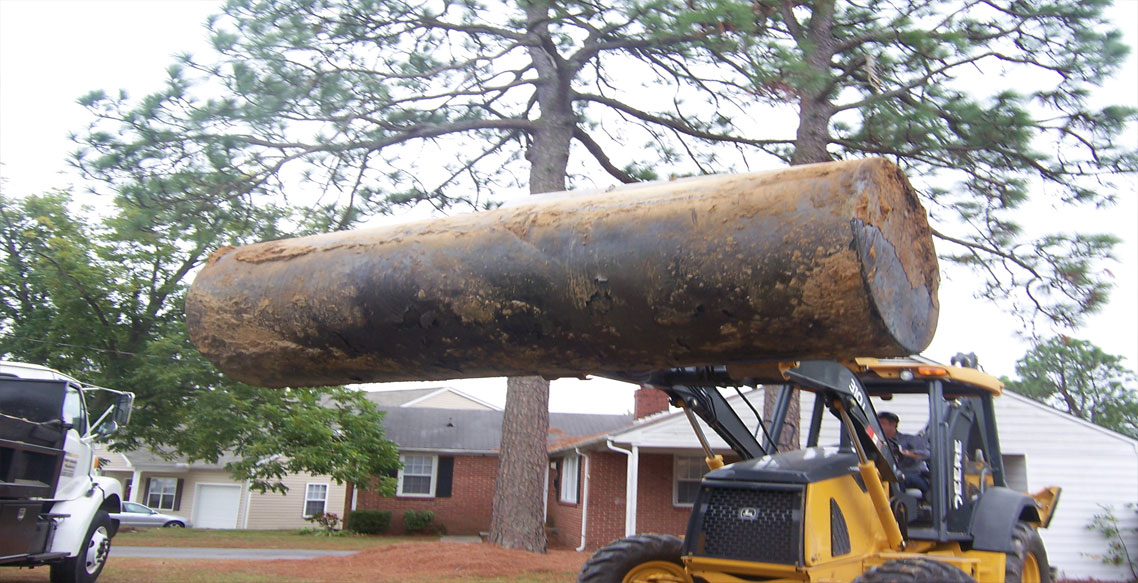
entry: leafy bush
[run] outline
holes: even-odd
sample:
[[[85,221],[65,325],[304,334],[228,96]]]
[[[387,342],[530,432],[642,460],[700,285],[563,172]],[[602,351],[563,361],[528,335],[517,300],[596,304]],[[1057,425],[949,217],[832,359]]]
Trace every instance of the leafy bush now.
[[[340,524],[340,518],[334,513],[321,513],[304,519],[307,521],[316,524],[319,528],[302,529],[300,534],[314,534],[328,536],[340,534],[337,530]]]
[[[1130,526],[1124,526],[1116,516],[1112,507],[1102,506],[1103,512],[1094,516],[1087,528],[1100,534],[1108,540],[1108,553],[1099,557],[1104,563],[1122,567],[1129,572],[1129,582],[1138,582],[1138,558],[1135,554],[1135,550],[1128,545],[1128,539],[1132,539],[1138,532],[1138,527]],[[1125,511],[1130,512],[1138,512],[1138,505],[1131,503],[1125,505]]]
[[[383,534],[387,532],[390,527],[393,512],[384,510],[355,510],[348,514],[345,524],[345,529],[362,534]]]
[[[434,511],[424,510],[419,511],[411,510],[404,511],[404,525],[405,531],[409,534],[445,534],[446,530],[445,525],[438,523],[434,523],[435,515]]]

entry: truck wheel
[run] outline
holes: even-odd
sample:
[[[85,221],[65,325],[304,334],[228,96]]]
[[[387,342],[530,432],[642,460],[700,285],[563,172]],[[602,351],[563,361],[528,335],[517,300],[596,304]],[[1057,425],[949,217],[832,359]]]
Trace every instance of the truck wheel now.
[[[677,537],[666,535],[643,534],[616,540],[593,554],[583,567],[577,580],[578,583],[662,583],[666,582],[683,583],[690,583],[681,561],[682,541]]]
[[[110,550],[113,522],[105,511],[100,510],[96,513],[87,533],[84,543],[76,557],[68,558],[62,563],[52,565],[50,571],[50,579],[52,583],[95,583],[104,566]]]
[[[975,579],[960,569],[950,564],[929,559],[919,558],[911,558],[891,561],[870,569],[854,580],[854,583],[923,583],[935,581],[942,583],[976,583]]]
[[[1006,583],[1051,583],[1050,569],[1043,541],[1036,528],[1026,522],[1018,522],[1013,530],[1012,539],[1013,552],[1006,555],[1005,579]]]

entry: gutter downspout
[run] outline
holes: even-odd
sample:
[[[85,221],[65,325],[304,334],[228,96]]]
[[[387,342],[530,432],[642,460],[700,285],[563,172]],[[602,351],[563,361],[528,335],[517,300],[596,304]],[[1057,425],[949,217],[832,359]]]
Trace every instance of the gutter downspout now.
[[[129,458],[125,453],[121,453],[120,456],[127,466],[132,472],[130,484],[130,491],[126,501],[138,503],[139,490],[141,490],[141,484],[140,484],[143,471],[135,467]]]
[[[245,492],[245,502],[241,529],[249,529],[249,519],[252,497],[252,491],[249,486],[250,484],[249,480],[245,480],[242,485]]]
[[[579,448],[575,448],[577,455],[584,460],[583,468],[584,476],[584,483],[581,504],[582,511],[581,516],[580,546],[575,549],[576,552],[581,552],[585,550],[586,546],[586,541],[588,517],[588,506],[591,476],[589,470],[590,457],[579,449]]]
[[[610,438],[606,443],[609,449],[627,456],[626,465],[626,503],[625,536],[631,536],[635,534],[636,528],[636,515],[637,509],[636,496],[638,481],[639,448],[633,445],[631,450],[627,450],[616,447]]]

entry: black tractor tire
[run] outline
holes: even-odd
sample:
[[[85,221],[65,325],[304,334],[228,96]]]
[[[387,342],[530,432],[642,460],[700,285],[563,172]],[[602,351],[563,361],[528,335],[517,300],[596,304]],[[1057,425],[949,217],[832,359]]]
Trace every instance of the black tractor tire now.
[[[50,583],[95,583],[104,567],[110,550],[112,535],[115,529],[114,522],[105,511],[100,510],[94,516],[78,555],[67,559],[63,562],[51,565],[50,572]]]
[[[929,559],[919,558],[909,558],[891,561],[870,569],[854,580],[854,583],[927,583],[931,582],[944,583],[976,583],[975,579],[970,575],[950,564]]]
[[[653,534],[643,534],[616,540],[595,552],[584,565],[577,579],[577,583],[640,583],[674,581],[678,583],[690,583],[690,579],[686,574],[681,560],[682,540],[674,536]]]
[[[1018,522],[1013,530],[1012,539],[1013,552],[1006,554],[1005,583],[1052,583],[1049,563],[1043,541],[1036,528],[1029,523]]]

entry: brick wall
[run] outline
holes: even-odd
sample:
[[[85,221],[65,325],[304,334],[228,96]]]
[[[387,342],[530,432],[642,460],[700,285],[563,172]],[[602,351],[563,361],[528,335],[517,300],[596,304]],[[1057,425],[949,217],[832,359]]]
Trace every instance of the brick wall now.
[[[548,545],[553,548],[575,548],[579,546],[580,538],[582,510],[582,504],[569,504],[560,502],[559,488],[560,488],[558,472],[555,468],[550,468],[549,487],[547,495],[547,523]],[[583,479],[584,469],[582,464],[580,473]],[[583,486],[580,495],[584,496]]]
[[[616,539],[623,537],[625,532],[626,488],[626,455],[606,451],[589,453],[589,485],[586,548],[591,551],[604,546]],[[669,454],[640,454],[637,531],[643,533],[664,533],[680,536],[684,534],[691,509],[687,507],[677,507],[672,504],[673,457]],[[551,544],[574,549],[580,545],[581,520],[582,510],[581,505],[570,505],[559,502],[557,492],[551,487],[549,502],[549,521],[557,533],[551,539]]]
[[[669,454],[642,454],[640,455],[637,524],[637,530],[641,533],[660,533],[681,536],[685,533],[691,510],[690,506],[673,506],[674,455]]]
[[[475,534],[489,530],[493,491],[497,469],[497,458],[492,456],[455,456],[451,498],[380,497],[375,492],[359,491],[356,508],[392,510],[392,533],[403,533],[403,512],[410,509],[435,511],[437,521],[446,525],[449,534]],[[588,522],[586,536],[587,550],[595,550],[625,535],[626,455],[608,451],[589,452]],[[673,456],[669,454],[640,454],[637,531],[643,533],[664,533],[680,536],[684,535],[691,508],[673,506]],[[548,521],[551,547],[577,548],[580,544],[584,491],[582,482],[581,501],[576,504],[561,503],[555,485],[556,473],[551,469],[548,498]],[[582,460],[580,476],[584,480],[584,464]]]
[[[436,513],[436,521],[445,525],[449,534],[476,534],[489,530],[492,510],[492,499],[497,470],[498,459],[494,456],[454,456],[454,466],[452,486],[452,495],[448,498],[383,497],[372,491],[358,491],[357,509],[369,509],[388,510],[392,512],[391,533],[403,533],[403,513],[407,510],[430,510]]]
[[[626,455],[608,451],[591,454],[591,475],[588,523],[588,531],[586,537],[587,549],[591,551],[604,546],[615,539],[622,538],[625,532],[626,486]]]

